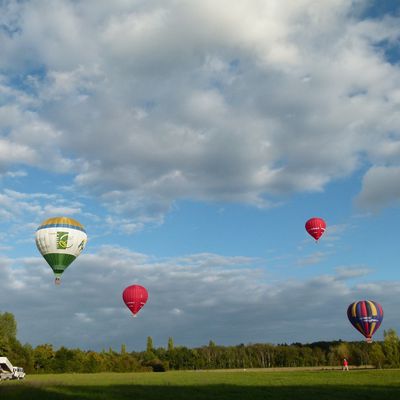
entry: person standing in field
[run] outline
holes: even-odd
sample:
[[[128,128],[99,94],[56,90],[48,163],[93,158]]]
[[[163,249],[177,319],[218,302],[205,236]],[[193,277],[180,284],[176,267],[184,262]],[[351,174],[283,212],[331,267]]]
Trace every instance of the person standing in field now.
[[[349,371],[348,362],[346,358],[344,358],[343,361],[343,372],[344,370]]]

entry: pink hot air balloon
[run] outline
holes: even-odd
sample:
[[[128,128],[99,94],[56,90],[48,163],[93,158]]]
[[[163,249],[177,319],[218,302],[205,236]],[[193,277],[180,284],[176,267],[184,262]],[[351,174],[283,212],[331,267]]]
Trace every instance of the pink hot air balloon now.
[[[147,290],[143,286],[137,285],[131,285],[124,289],[122,296],[123,300],[126,305],[130,310],[135,318],[136,315],[145,304],[148,299],[148,294]]]
[[[326,223],[325,222],[322,218],[315,217],[308,220],[305,225],[305,228],[310,235],[317,241],[322,235],[325,231],[326,227]]]

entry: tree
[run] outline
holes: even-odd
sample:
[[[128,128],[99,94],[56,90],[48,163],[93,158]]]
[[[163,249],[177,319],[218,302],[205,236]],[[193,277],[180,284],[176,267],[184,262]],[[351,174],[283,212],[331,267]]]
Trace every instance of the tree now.
[[[147,342],[146,351],[149,353],[153,353],[154,348],[153,345],[153,341],[152,337],[148,336],[147,338]]]
[[[347,344],[351,352],[346,357],[351,364],[359,366],[362,365],[369,365],[371,362],[369,357],[370,357],[371,344],[364,341],[358,341],[360,342],[355,342],[351,344]]]
[[[369,357],[371,363],[377,368],[382,368],[385,362],[385,355],[382,349],[382,347],[380,343],[375,342],[371,345]]]
[[[107,368],[105,368],[104,357],[104,353],[100,354],[92,351],[88,351],[85,355],[85,359],[83,365],[83,372],[92,373],[107,371]]]
[[[44,344],[36,347],[33,352],[34,360],[34,368],[38,371],[43,371],[47,372],[51,371],[51,365],[53,358],[54,360],[55,353],[51,344]]]
[[[55,356],[52,363],[54,371],[62,373],[65,372],[76,372],[79,366],[74,361],[75,351],[62,347],[56,351]]]
[[[22,351],[22,347],[21,343],[17,340],[16,336],[17,332],[17,324],[13,314],[8,312],[3,312],[5,313],[0,313],[0,355],[5,356],[9,356],[13,355],[18,354]]]
[[[16,339],[17,331],[17,324],[13,314],[11,313],[5,312],[4,314],[0,313],[0,337],[8,339]]]
[[[341,365],[344,358],[349,358],[350,351],[349,346],[349,344],[345,342],[341,342],[329,348],[328,359],[330,365]]]
[[[169,337],[168,342],[168,351],[172,351],[174,348],[174,342],[172,337]]]
[[[390,329],[384,332],[383,351],[385,355],[388,366],[396,368],[400,366],[400,342],[396,332],[394,329]]]

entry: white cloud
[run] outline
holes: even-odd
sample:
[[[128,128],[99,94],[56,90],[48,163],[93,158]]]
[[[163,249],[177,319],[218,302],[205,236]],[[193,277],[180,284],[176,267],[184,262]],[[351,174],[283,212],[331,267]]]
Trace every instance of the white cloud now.
[[[0,61],[0,177],[21,178],[33,167],[67,177],[48,192],[25,193],[7,189],[0,191],[0,221],[13,224],[0,234],[2,250],[11,252],[15,243],[25,243],[41,220],[51,214],[84,215],[96,226],[90,239],[116,232],[132,234],[151,224],[161,224],[176,200],[239,202],[259,207],[271,207],[296,192],[322,192],[330,182],[348,176],[369,165],[356,203],[370,210],[399,202],[400,157],[399,109],[400,97],[400,67],[385,60],[384,43],[396,44],[400,35],[398,17],[359,21],[355,15],[366,2],[341,0],[260,1],[229,0],[192,2],[167,0],[97,2],[39,0],[34,2],[6,2],[0,6],[2,55]],[[162,259],[106,245],[94,253],[85,253],[66,271],[61,287],[54,287],[51,270],[39,257],[12,259],[0,257],[0,301],[2,309],[16,313],[21,340],[37,343],[102,348],[126,343],[130,348],[144,348],[146,336],[154,336],[156,344],[163,344],[170,335],[180,344],[201,345],[212,339],[225,344],[252,341],[280,342],[359,338],[345,318],[348,303],[368,297],[381,302],[386,312],[384,326],[398,328],[397,314],[398,282],[367,282],[368,267],[338,267],[333,275],[325,275],[306,280],[290,279],[270,282],[259,259],[205,253]],[[137,281],[149,288],[150,300],[134,321],[121,301],[122,288]],[[87,213],[82,198],[97,200],[108,209],[105,218]],[[352,226],[348,224],[329,226],[323,240],[330,243]],[[320,263],[328,253],[320,250],[298,261],[302,265]],[[362,277],[366,281],[352,286],[348,280]]]
[[[372,271],[370,268],[366,267],[347,267],[343,266],[341,267],[337,267],[335,270],[338,279],[348,279],[357,278],[369,275]]]
[[[51,193],[34,192],[28,193],[7,189],[0,191],[0,223],[2,227],[0,235],[1,246],[11,252],[19,245],[19,254],[35,250],[32,246],[32,241],[34,233],[41,222],[50,216],[65,215],[74,217],[80,219],[82,215],[93,224],[98,224],[97,219],[92,215],[87,214],[83,212],[83,204],[78,201],[64,197],[62,191],[56,191],[53,186]],[[25,246],[21,247],[22,243]]]
[[[50,194],[46,193],[26,193],[14,191],[6,188],[3,192],[0,192],[0,204],[4,213],[9,214],[12,221],[15,222],[22,216],[25,218],[25,222],[29,221],[28,217],[37,219],[44,218],[49,215],[59,214],[64,215],[70,215],[79,214],[81,211],[79,203],[65,199],[58,193],[54,193]]]
[[[63,173],[70,172],[73,167],[73,161],[62,156],[58,146],[61,133],[56,131],[52,125],[35,112],[25,109],[21,101],[19,99],[16,103],[12,102],[8,105],[0,106],[0,171],[16,165],[23,165],[32,166]]]
[[[6,170],[19,163],[74,174],[76,186],[100,199],[114,214],[122,214],[122,220],[133,214],[152,222],[161,223],[176,199],[241,202],[263,207],[279,202],[278,196],[301,192],[321,191],[333,180],[351,175],[362,166],[365,159],[374,164],[390,159],[393,164],[399,163],[398,143],[400,70],[398,64],[388,64],[382,47],[384,42],[395,43],[400,34],[398,17],[359,21],[354,17],[365,3],[331,0],[319,6],[314,0],[290,1],[218,1],[191,2],[154,0],[145,3],[113,2],[94,6],[86,2],[42,0],[3,5],[1,21],[7,34],[3,32],[0,89],[9,101],[0,110],[8,122],[0,127],[0,167]],[[140,219],[125,223],[126,232],[136,232]],[[369,194],[361,194],[361,198],[378,196],[372,184]],[[12,79],[15,73],[19,74],[19,84]]]
[[[400,200],[400,166],[374,166],[376,167],[371,167],[365,175],[363,179],[361,192],[356,200],[358,204],[362,207],[375,210],[393,204],[399,204]]]
[[[306,266],[318,264],[326,258],[329,254],[330,253],[319,251],[318,251],[303,257],[298,260],[298,265],[302,266]]]
[[[206,344],[211,339],[224,344],[237,344],[243,342],[282,342],[342,339],[352,340],[360,338],[347,321],[346,308],[351,302],[369,297],[381,303],[385,311],[384,328],[398,328],[396,299],[400,293],[399,282],[379,282],[350,285],[346,281],[366,272],[366,268],[354,268],[350,274],[340,267],[335,275],[320,275],[307,280],[290,279],[270,282],[263,270],[248,264],[251,260],[244,258],[241,267],[237,258],[210,254],[197,254],[182,258],[160,259],[132,252],[127,249],[107,246],[96,253],[84,253],[65,272],[60,286],[54,286],[52,273],[45,261],[37,257],[12,260],[3,257],[0,261],[0,297],[2,309],[15,314],[19,325],[19,339],[34,344],[49,342],[55,345],[99,349],[111,346],[119,348],[121,343],[126,343],[129,349],[143,349],[147,336],[153,336],[156,345],[165,345],[168,337],[173,336],[176,343],[193,346]],[[124,288],[134,283],[141,284],[148,289],[150,299],[134,320],[123,303],[121,294]]]
[[[178,308],[175,308],[171,310],[171,313],[175,315],[181,315],[183,312],[184,311]]]
[[[75,316],[80,322],[87,323],[93,322],[93,319],[89,317],[88,317],[86,313],[82,313],[78,312],[74,314],[76,315]]]
[[[27,176],[27,172],[22,170],[17,170],[15,171],[9,171],[4,174],[5,177],[14,178],[26,177]]]

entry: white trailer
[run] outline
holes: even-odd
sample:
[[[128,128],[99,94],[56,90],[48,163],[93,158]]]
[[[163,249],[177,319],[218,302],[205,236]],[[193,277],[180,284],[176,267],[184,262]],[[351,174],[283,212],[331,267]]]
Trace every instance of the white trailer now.
[[[25,375],[23,368],[14,366],[10,362],[7,357],[0,357],[0,382],[1,380],[14,379],[24,379]]]

